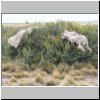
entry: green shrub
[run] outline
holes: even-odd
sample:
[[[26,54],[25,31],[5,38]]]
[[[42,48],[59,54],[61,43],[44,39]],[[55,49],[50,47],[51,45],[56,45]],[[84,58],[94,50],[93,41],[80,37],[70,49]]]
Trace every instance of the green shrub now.
[[[30,27],[33,26],[37,26],[42,28],[39,30],[34,30],[31,35],[27,35],[27,32],[22,38],[20,46],[16,49],[12,48],[13,47],[8,47],[7,43],[7,39],[16,34],[16,32],[22,29],[26,28],[26,26],[18,27],[12,27],[14,26],[8,27],[2,27],[2,62],[6,63],[6,62],[10,61],[14,61],[21,64],[22,63],[22,70],[24,66],[26,70],[27,69],[32,67],[30,66],[34,64],[41,66],[43,66],[41,67],[49,72],[51,72],[52,68],[52,64],[56,64],[57,65],[61,63],[69,64],[71,65],[76,63],[77,62],[82,63],[86,63],[90,62],[92,64],[97,68],[98,64],[98,27],[99,26],[90,24],[86,25],[82,25],[78,23],[71,22],[57,21],[56,23],[52,22],[48,23],[34,23],[32,24],[28,23]],[[66,29],[67,29],[70,31],[75,31],[86,36],[88,38],[90,47],[91,47],[93,51],[91,54],[89,51],[85,52],[80,51],[73,45],[72,45],[67,41],[62,40],[60,36],[60,32],[61,33]],[[79,64],[79,65],[76,66],[80,66],[84,67],[83,66]],[[20,60],[24,60],[22,62]]]

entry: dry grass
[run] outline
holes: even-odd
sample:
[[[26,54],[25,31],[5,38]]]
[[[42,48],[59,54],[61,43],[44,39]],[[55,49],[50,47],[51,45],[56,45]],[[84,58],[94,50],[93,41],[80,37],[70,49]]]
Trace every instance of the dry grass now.
[[[60,72],[58,70],[54,70],[52,74],[53,77],[59,79],[61,76]]]
[[[80,75],[79,76],[77,75],[73,77],[75,78],[73,79],[78,80],[84,80],[85,79],[84,76]]]
[[[21,78],[25,77],[26,78],[30,76],[29,72],[25,71],[18,71],[14,73],[13,74],[12,76],[16,78]]]
[[[46,71],[44,71],[41,69],[37,69],[35,72],[35,74],[39,73],[44,77],[48,75]]]
[[[58,65],[57,68],[57,69],[60,73],[65,72],[67,73],[68,72],[70,68],[69,65],[65,64],[62,64],[62,63]]]
[[[11,82],[17,82],[17,78],[13,77],[11,78]]]
[[[69,75],[76,76],[77,75],[81,75],[82,73],[81,74],[80,70],[71,70],[69,73]]]
[[[44,80],[43,76],[39,73],[38,72],[35,76],[35,82],[43,84],[45,80]]]
[[[90,69],[86,68],[82,68],[81,71],[83,75],[92,75],[96,76],[97,74],[97,69],[93,68]]]
[[[30,78],[22,78],[19,80],[18,81],[19,86],[33,86],[34,84],[34,80]]]
[[[16,72],[14,71],[20,67],[16,65],[11,63],[5,63],[7,64],[2,64],[2,71],[5,71]]]
[[[49,86],[53,86],[59,84],[59,80],[58,79],[50,78],[48,80],[47,78],[46,85]]]
[[[74,85],[74,82],[75,78],[74,77],[70,75],[66,75],[64,81],[65,79],[64,86]]]
[[[7,81],[9,82],[7,82],[4,84],[2,85],[7,86],[17,86],[19,85],[15,82]]]
[[[2,72],[2,78],[11,78],[12,77],[12,73],[4,72]]]
[[[80,83],[76,85],[80,86],[88,86],[92,85],[84,81],[80,81],[82,82],[78,82]]]
[[[97,75],[97,69],[93,68],[95,67],[90,64],[86,64],[88,65],[83,68],[79,69],[74,69],[74,67],[69,68],[69,66],[64,64],[59,64],[59,65],[54,67],[54,69],[52,73],[48,73],[41,68],[37,69],[33,71],[33,70],[29,72],[29,71],[22,70],[15,65],[14,67],[13,64],[8,63],[6,64],[1,65],[3,66],[2,78],[4,78],[3,85],[10,86],[45,86],[43,85],[50,86],[60,85],[63,86],[88,86],[92,85],[93,86],[97,85],[96,83],[97,79],[92,80],[93,75],[95,78]],[[90,77],[86,78],[88,77],[86,76],[92,76]]]
[[[81,63],[77,62],[73,64],[74,68],[76,69],[80,69],[85,67],[86,65],[83,63]]]
[[[94,68],[95,69],[93,65],[91,63],[87,63],[89,64],[86,64],[86,68],[89,69]]]
[[[61,63],[62,64],[60,64],[57,66],[55,68],[52,73],[52,76],[56,79],[63,79],[65,77],[65,73],[68,73],[70,69],[69,65]]]
[[[53,71],[52,76],[53,78],[58,79],[64,79],[65,75],[65,74],[64,70],[61,74],[57,69]]]
[[[38,65],[34,64],[31,65],[31,70],[36,70]]]

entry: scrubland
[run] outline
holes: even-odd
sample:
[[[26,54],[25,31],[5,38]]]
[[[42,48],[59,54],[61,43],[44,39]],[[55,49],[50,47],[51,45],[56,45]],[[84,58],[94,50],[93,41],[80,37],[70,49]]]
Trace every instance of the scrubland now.
[[[25,24],[21,26],[3,26],[3,23],[2,26],[2,35],[1,33],[2,39],[2,57],[2,66],[1,64],[2,70],[2,85],[5,86],[97,86],[98,84],[98,25],[94,24],[90,24],[82,25],[78,23],[73,22],[57,21],[58,22],[40,23],[31,23]],[[70,31],[75,31],[86,36],[88,38],[89,44],[89,45],[93,51],[91,54],[89,51],[83,52],[79,50],[73,45],[71,45],[68,41],[64,40],[61,39],[60,33],[61,33],[66,29]],[[31,37],[26,34],[22,38],[20,46],[16,49],[7,45],[7,41],[10,37],[14,36],[17,32],[23,29],[25,29],[32,26],[35,27],[40,27],[40,30],[33,31]]]

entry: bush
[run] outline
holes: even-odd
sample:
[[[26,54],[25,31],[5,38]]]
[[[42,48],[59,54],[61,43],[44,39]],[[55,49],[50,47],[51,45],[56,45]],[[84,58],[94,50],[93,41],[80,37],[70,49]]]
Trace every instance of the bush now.
[[[82,25],[78,23],[71,22],[57,21],[56,23],[52,22],[43,24],[44,23],[34,23],[29,25],[32,26],[40,26],[41,28],[40,30],[36,30],[32,32],[32,35],[29,35],[25,34],[21,41],[21,42],[20,46],[16,49],[12,48],[13,47],[8,47],[7,43],[7,39],[12,36],[16,34],[16,32],[20,30],[25,28],[27,26],[19,27],[2,27],[2,60],[5,64],[8,60],[11,61],[16,61],[16,62],[21,64],[21,62],[24,68],[25,66],[25,69],[31,68],[31,67],[33,64],[38,65],[49,72],[51,72],[53,64],[58,65],[62,63],[69,64],[71,65],[77,63],[75,62],[84,63],[89,63],[89,62],[97,68],[98,64],[98,27],[99,26],[90,24],[86,25]],[[69,44],[69,42],[61,40],[60,35],[65,29],[68,29],[70,31],[75,31],[86,36],[88,38],[90,47],[92,48],[93,52],[93,53],[88,52],[84,52],[77,50],[77,48],[73,45]],[[85,67],[81,65],[76,65],[80,67],[80,66]],[[22,60],[22,62],[19,61]]]
[[[19,68],[20,67],[12,63],[5,63],[7,64],[2,64],[2,71],[4,71],[15,72],[17,68],[18,70]]]

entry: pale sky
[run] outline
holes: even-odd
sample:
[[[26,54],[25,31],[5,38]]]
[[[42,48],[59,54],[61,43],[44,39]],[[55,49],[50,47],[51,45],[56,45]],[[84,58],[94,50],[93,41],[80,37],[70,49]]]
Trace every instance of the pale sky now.
[[[98,20],[99,15],[97,14],[2,14],[2,23],[25,23],[27,21],[32,23],[33,22],[47,22],[60,20],[67,21],[91,21]]]

